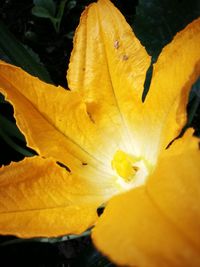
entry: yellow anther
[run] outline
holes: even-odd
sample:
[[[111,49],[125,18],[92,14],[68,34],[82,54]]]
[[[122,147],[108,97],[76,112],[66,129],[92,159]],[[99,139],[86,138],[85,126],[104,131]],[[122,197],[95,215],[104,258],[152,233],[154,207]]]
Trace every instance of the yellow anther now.
[[[138,158],[132,156],[120,150],[118,150],[114,155],[113,159],[111,163],[112,167],[117,173],[120,176],[126,181],[131,181],[134,177],[137,171],[138,171],[138,167],[133,165],[137,160],[138,162]]]

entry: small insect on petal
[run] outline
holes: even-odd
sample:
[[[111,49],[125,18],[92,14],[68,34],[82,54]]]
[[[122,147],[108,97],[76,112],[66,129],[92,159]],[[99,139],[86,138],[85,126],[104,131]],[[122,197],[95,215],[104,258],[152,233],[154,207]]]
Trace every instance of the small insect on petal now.
[[[129,57],[127,55],[123,55],[122,60],[124,61],[128,60]]]

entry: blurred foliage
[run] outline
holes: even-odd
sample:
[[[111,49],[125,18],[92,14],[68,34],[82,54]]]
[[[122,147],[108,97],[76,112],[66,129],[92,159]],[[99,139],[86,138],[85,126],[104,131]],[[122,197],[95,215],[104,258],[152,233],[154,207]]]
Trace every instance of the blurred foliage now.
[[[32,9],[32,14],[38,17],[42,18],[46,18],[50,19],[51,22],[57,34],[60,30],[60,26],[64,11],[66,5],[66,13],[67,13],[76,6],[76,1],[72,0],[62,0],[58,3],[57,3],[52,0],[34,0],[34,6]]]
[[[1,35],[0,42],[0,59],[2,59],[8,62],[21,67],[25,70],[32,74],[32,75],[37,76],[41,79],[47,82],[51,82],[51,79],[47,71],[40,62],[39,57],[33,50],[25,45],[24,45],[17,40],[14,35],[13,36],[1,21],[0,23],[0,31]]]
[[[93,0],[59,0],[55,1],[51,0],[1,0],[0,11],[0,58],[13,64],[20,66],[32,74],[39,77],[43,80],[56,84],[59,84],[67,88],[66,77],[66,71],[72,47],[72,39],[75,29],[78,24],[81,12]],[[200,0],[128,0],[124,1],[116,0],[112,1],[122,12],[133,28],[135,33],[152,57],[152,64],[156,61],[158,56],[164,45],[171,41],[176,32],[184,28],[187,24],[200,15]],[[6,262],[2,267],[13,266],[50,266],[71,267],[75,266],[88,267],[108,267],[115,266],[97,252],[92,245],[90,239],[87,235],[76,239],[65,237],[53,239],[35,239],[23,240],[12,237],[0,237],[1,244],[0,249],[1,263]],[[1,154],[0,163],[7,164],[12,160],[19,160],[25,156],[31,156],[34,152],[28,149],[25,144],[25,139],[16,126],[13,116],[13,109],[0,95],[0,142]],[[196,134],[200,134],[200,126],[199,122],[200,116],[200,80],[193,87],[188,107],[188,122],[187,126],[193,126],[196,130]],[[151,79],[152,66],[148,74],[145,84],[145,93],[147,93]],[[25,253],[29,257],[29,261],[24,257]]]
[[[182,29],[189,23],[196,18],[200,16],[200,0],[191,0],[193,1],[183,0],[139,0],[138,6],[136,8],[136,13],[133,18],[132,25],[135,32],[143,44],[146,48],[149,54],[153,56],[153,61],[155,61],[160,52],[165,45],[170,42],[175,34]]]
[[[188,120],[186,125],[185,128],[192,127],[196,128],[195,129],[195,134],[198,136],[200,136],[200,77],[197,82],[193,85],[190,96],[188,106]]]

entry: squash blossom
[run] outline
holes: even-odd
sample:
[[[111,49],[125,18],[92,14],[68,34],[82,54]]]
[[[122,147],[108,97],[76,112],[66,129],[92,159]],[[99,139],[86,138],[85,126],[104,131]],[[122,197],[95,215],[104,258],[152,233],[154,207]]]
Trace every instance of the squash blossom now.
[[[200,72],[200,19],[195,20],[175,36],[171,43],[164,48],[155,64],[149,92],[145,101],[141,100],[146,73],[150,63],[150,58],[145,49],[140,43],[123,17],[109,0],[101,0],[88,6],[83,13],[74,37],[74,47],[71,57],[67,77],[70,90],[45,83],[19,68],[0,61],[0,90],[13,106],[17,125],[25,136],[29,147],[33,148],[39,155],[0,168],[0,233],[4,235],[15,235],[23,238],[44,236],[49,237],[81,233],[93,225],[92,238],[97,248],[118,265],[151,267],[156,266],[169,267],[200,266],[200,153],[197,138],[193,136],[193,129],[188,129],[184,135],[168,146],[178,135],[186,122],[186,107],[191,86],[198,79]],[[96,209],[103,204],[107,204],[103,215],[98,218]]]

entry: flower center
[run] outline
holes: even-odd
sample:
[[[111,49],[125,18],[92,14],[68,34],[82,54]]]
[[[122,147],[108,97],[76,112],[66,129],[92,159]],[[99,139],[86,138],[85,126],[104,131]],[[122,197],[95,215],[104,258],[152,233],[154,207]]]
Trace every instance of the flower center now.
[[[112,168],[116,171],[119,176],[121,177],[127,182],[131,181],[134,177],[136,173],[139,169],[140,168],[135,165],[134,167],[134,162],[135,164],[138,160],[138,159],[120,150],[118,150],[114,155],[113,159],[111,163],[112,164]]]
[[[140,157],[136,157],[120,150],[118,150],[114,155],[112,160],[111,163],[112,168],[115,172],[117,176],[117,182],[122,188],[127,189],[135,187],[144,184],[149,173],[149,170],[144,160]]]

